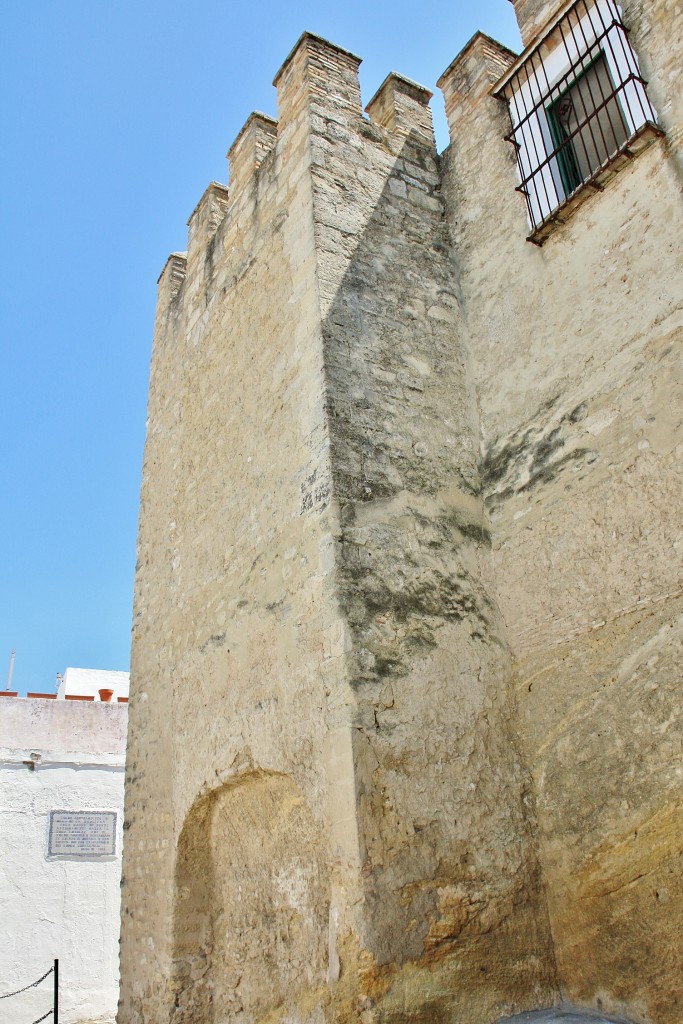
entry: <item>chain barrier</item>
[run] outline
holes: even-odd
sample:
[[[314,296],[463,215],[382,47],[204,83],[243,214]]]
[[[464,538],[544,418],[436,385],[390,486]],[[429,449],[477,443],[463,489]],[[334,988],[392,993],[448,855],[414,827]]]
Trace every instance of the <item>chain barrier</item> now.
[[[52,1008],[48,1012],[41,1017],[32,1023],[35,1024],[42,1024],[40,1023],[50,1016],[53,1016],[54,1012]]]
[[[37,980],[21,989],[0,995],[0,999],[4,999],[19,994],[39,985],[43,981],[55,970],[53,965],[46,973]]]
[[[53,1024],[58,1024],[59,1016],[58,1010],[59,1002],[59,960],[55,959],[52,966],[39,978],[35,981],[17,990],[0,995],[0,1000],[12,997],[20,994],[38,986],[47,978],[54,973],[54,980],[53,1007],[32,1023],[39,1024],[51,1016],[53,1020]]]

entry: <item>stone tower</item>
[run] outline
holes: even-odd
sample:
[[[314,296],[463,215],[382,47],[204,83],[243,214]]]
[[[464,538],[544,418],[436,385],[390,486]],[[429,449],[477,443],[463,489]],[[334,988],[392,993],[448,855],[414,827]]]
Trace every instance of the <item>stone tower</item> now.
[[[623,13],[609,0],[515,2],[526,51],[519,57],[478,33],[441,77],[452,141],[442,158],[435,151],[427,89],[391,73],[362,114],[355,55],[306,33],[276,75],[278,121],[253,113],[230,150],[230,187],[211,184],[189,220],[188,253],[171,255],[159,281],[136,577],[124,855],[121,1024],[240,1024],[335,1021],[488,1024],[513,1013],[566,1002],[654,1024],[681,1024],[683,993],[675,942],[683,923],[680,705],[675,693],[681,663],[681,322],[681,12],[665,0],[624,0]],[[557,63],[561,39],[571,67]]]

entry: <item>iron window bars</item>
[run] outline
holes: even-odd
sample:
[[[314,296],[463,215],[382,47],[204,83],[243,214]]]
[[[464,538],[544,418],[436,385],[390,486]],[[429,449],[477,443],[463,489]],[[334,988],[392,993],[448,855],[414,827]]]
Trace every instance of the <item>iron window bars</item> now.
[[[518,190],[525,196],[531,232],[529,240],[541,245],[562,209],[586,196],[585,186],[600,189],[605,170],[621,158],[626,159],[656,134],[663,134],[656,122],[656,113],[647,96],[639,66],[615,0],[576,0],[545,33],[534,47],[515,62],[495,90],[495,95],[508,104],[512,129],[506,137],[515,147],[520,178]]]

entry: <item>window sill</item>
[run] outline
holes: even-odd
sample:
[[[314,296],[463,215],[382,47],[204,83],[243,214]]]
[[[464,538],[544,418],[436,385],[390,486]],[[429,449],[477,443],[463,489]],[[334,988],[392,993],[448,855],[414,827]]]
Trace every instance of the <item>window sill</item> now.
[[[577,208],[594,193],[602,191],[609,180],[626,164],[635,158],[638,154],[651,146],[655,140],[665,134],[660,127],[651,122],[646,122],[637,132],[628,139],[614,156],[589,179],[583,183],[559,206],[527,237],[527,241],[541,247],[549,236],[569,219]]]

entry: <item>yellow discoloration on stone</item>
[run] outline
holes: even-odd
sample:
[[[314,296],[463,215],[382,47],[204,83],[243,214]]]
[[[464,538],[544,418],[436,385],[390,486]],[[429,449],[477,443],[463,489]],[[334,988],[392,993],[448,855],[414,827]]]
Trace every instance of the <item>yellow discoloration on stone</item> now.
[[[683,857],[683,801],[672,806],[661,808],[647,820],[637,822],[621,840],[610,838],[610,842],[592,852],[578,881],[579,899],[590,899],[615,893],[620,889],[638,882],[664,863]]]

